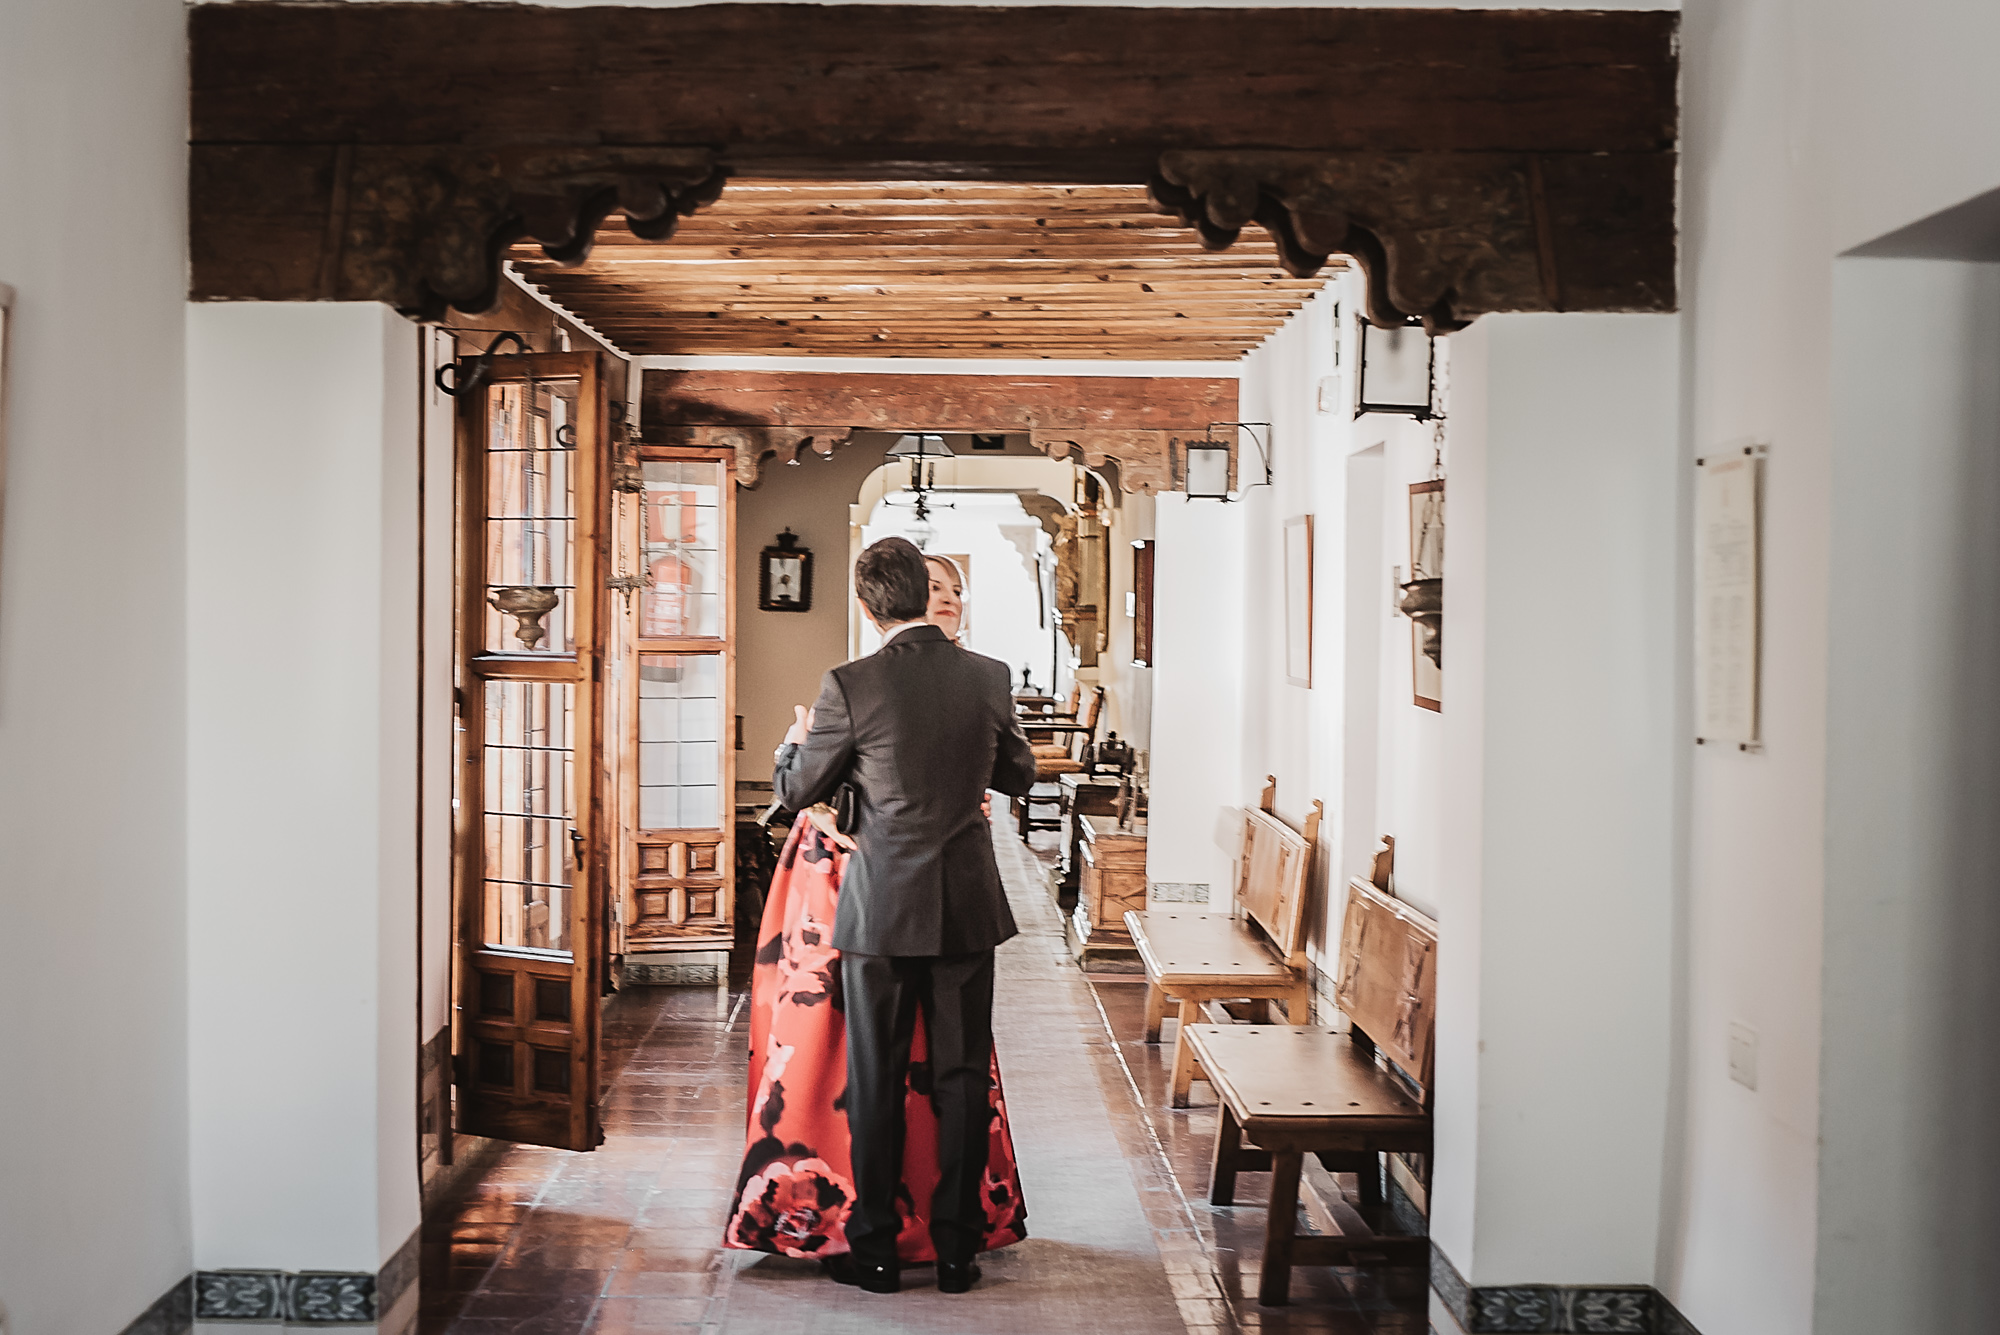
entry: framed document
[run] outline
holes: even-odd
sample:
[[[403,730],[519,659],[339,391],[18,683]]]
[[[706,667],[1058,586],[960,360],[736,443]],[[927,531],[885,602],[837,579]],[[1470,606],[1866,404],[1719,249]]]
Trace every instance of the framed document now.
[[[1735,442],[1697,459],[1694,516],[1695,605],[1694,616],[1696,743],[1730,745],[1744,751],[1759,750],[1760,567],[1761,475],[1767,447],[1754,442]]]

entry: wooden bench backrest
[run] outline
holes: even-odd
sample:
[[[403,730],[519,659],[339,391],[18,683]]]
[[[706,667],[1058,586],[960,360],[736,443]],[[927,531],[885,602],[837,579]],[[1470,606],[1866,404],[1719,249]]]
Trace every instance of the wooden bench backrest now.
[[[1304,835],[1292,829],[1268,810],[1246,810],[1242,850],[1238,868],[1237,905],[1263,931],[1282,958],[1296,968],[1305,964],[1303,917],[1310,866],[1322,805],[1315,801]]]
[[[1357,877],[1350,882],[1343,924],[1335,1002],[1352,1024],[1429,1093],[1432,1081],[1436,1003],[1435,965],[1437,940],[1437,923]]]

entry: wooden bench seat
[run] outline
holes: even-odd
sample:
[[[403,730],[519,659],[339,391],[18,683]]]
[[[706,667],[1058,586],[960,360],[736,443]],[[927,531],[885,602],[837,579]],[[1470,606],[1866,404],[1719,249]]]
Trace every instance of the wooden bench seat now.
[[[1377,1232],[1301,1238],[1295,1230],[1303,1155],[1315,1154],[1330,1171],[1356,1171],[1362,1211],[1372,1229],[1387,1226],[1379,1156],[1388,1153],[1432,1153],[1431,1091],[1435,1005],[1435,924],[1358,878],[1350,887],[1342,938],[1342,976],[1336,996],[1351,1029],[1296,1026],[1194,1024],[1182,1034],[1221,1100],[1211,1180],[1211,1203],[1233,1205],[1238,1173],[1267,1170],[1272,1174],[1259,1287],[1260,1304],[1286,1304],[1293,1265],[1428,1265],[1428,1239]]]
[[[1127,911],[1124,921],[1148,978],[1146,1041],[1158,1043],[1169,1003],[1178,1002],[1179,1033],[1176,1038],[1170,1096],[1171,1107],[1188,1107],[1192,1080],[1203,1077],[1202,1067],[1185,1038],[1210,1002],[1240,1000],[1283,1003],[1294,1024],[1310,1023],[1310,987],[1305,966],[1303,913],[1310,864],[1323,806],[1314,802],[1303,832],[1293,831],[1274,815],[1275,780],[1266,785],[1261,809],[1245,812],[1242,852],[1238,862],[1237,914],[1152,911]]]

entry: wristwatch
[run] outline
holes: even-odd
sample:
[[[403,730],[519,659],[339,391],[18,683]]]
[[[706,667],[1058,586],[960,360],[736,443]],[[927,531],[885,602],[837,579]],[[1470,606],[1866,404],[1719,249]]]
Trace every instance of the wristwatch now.
[[[797,744],[788,742],[783,742],[775,749],[773,754],[774,764],[781,764],[785,759],[788,750],[795,748]]]

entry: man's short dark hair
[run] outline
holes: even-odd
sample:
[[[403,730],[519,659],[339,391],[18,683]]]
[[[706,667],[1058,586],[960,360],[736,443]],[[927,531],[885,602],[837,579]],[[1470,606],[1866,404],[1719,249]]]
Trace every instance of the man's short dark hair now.
[[[856,559],[855,576],[858,596],[874,620],[885,627],[921,619],[927,610],[929,599],[929,573],[922,554],[914,544],[902,537],[889,537],[872,544]]]

